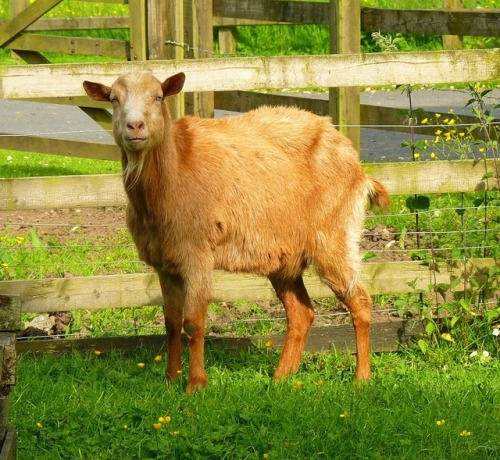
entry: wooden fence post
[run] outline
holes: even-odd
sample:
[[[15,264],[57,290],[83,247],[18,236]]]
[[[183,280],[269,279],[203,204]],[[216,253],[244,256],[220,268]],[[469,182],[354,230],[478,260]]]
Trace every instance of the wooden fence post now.
[[[172,0],[168,1],[160,0],[149,0],[147,13],[148,17],[147,27],[148,47],[148,59],[153,60],[180,60],[184,58],[184,49],[181,44],[184,42],[184,4],[183,0]],[[171,115],[174,119],[184,115],[184,92],[169,98],[168,102]]]
[[[184,3],[177,0],[150,0],[160,4],[165,4],[165,23],[161,25],[165,27],[165,59],[179,60],[184,59]],[[185,111],[185,93],[181,92],[175,96],[168,98],[168,105],[172,118],[178,118],[183,116]]]
[[[443,45],[444,50],[457,50],[463,48],[462,37],[458,35],[442,35]],[[462,9],[463,5],[462,0],[443,0],[442,2],[443,8],[449,10],[453,10]]]
[[[168,13],[169,7],[172,2],[168,2],[155,0],[150,0],[147,5],[147,51],[148,59],[153,60],[163,60],[168,59],[168,50],[166,42],[168,34],[169,20]]]
[[[0,459],[15,459],[15,444],[16,434],[15,429],[8,426],[8,412],[10,396],[12,387],[16,382],[16,336],[14,332],[21,329],[21,305],[19,297],[15,296],[8,296],[0,295]]]
[[[129,0],[130,31],[130,61],[147,60],[147,35],[146,0]]]
[[[361,13],[360,0],[330,0],[330,50],[332,54],[353,54],[360,53],[360,44],[361,26],[360,17]],[[360,149],[360,101],[359,88],[355,87],[330,88],[330,107],[329,111],[335,125],[339,125],[339,130],[351,140],[358,153]]]
[[[220,54],[236,54],[237,34],[237,27],[218,27],[218,34],[219,48]]]
[[[187,3],[185,11],[186,37],[187,43],[190,47],[188,51],[188,58],[192,58],[196,59],[213,57],[213,0],[193,0]],[[203,93],[188,93],[185,95],[186,107],[186,112],[192,114],[204,117],[213,117],[214,113],[214,96],[213,92],[205,92]]]
[[[235,24],[235,20],[226,18],[219,18],[217,32],[219,47],[219,51],[221,55],[228,54],[236,54],[237,38],[237,28]]]

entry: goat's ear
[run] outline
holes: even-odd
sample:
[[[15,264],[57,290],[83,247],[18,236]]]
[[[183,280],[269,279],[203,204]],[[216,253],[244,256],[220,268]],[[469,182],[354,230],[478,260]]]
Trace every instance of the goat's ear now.
[[[84,81],[83,86],[88,96],[92,99],[96,101],[104,101],[109,102],[110,100],[111,88],[105,85],[99,83]]]
[[[182,90],[185,80],[185,74],[181,72],[166,79],[162,84],[162,88],[164,97],[165,97],[177,94]]]

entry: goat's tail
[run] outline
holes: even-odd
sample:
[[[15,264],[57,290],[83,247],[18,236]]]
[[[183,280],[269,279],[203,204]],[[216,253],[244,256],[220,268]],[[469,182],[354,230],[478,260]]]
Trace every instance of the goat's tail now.
[[[388,193],[384,186],[376,179],[368,174],[367,177],[367,184],[368,196],[372,205],[374,205],[386,209],[390,206],[390,198]]]

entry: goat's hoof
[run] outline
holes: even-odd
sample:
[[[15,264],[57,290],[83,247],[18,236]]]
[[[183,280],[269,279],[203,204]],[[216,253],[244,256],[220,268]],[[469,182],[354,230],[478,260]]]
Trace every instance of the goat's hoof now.
[[[207,384],[206,380],[204,383],[193,383],[189,382],[187,387],[186,392],[188,395],[191,395],[206,388]]]
[[[370,371],[366,372],[360,372],[356,371],[354,378],[354,383],[359,386],[362,386],[363,384],[371,381],[371,375]]]
[[[193,394],[197,392],[206,388],[208,379],[207,378],[206,372],[204,372],[200,375],[196,376],[190,376],[189,378],[187,387],[186,392],[188,394]]]

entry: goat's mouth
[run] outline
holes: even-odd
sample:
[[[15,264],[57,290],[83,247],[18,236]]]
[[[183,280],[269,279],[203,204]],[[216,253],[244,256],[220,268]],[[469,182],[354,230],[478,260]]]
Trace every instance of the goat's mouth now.
[[[134,148],[138,148],[142,146],[146,143],[147,139],[147,137],[132,136],[129,136],[124,138],[124,140],[125,144],[129,146]]]
[[[145,141],[146,139],[146,137],[128,137],[126,140],[131,143],[140,143]]]

